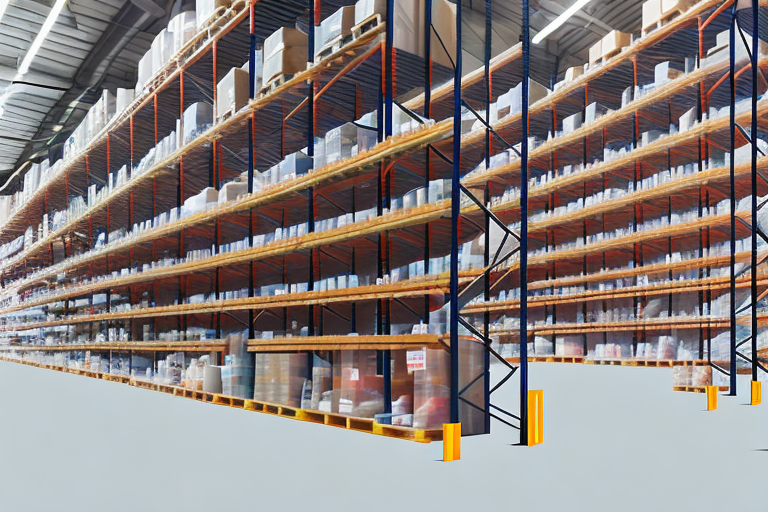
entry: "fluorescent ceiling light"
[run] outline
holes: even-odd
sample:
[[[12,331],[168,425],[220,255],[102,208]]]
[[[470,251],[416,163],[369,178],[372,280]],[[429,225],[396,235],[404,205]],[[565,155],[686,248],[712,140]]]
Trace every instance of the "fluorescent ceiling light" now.
[[[67,0],[57,0],[42,26],[40,31],[34,40],[23,60],[18,70],[19,75],[24,75],[28,70],[33,60],[55,23]]]
[[[561,26],[579,10],[589,3],[592,0],[578,0],[567,9],[552,22],[536,35],[532,40],[533,45],[541,42],[550,34]]]
[[[10,2],[10,0],[0,0],[0,22]]]

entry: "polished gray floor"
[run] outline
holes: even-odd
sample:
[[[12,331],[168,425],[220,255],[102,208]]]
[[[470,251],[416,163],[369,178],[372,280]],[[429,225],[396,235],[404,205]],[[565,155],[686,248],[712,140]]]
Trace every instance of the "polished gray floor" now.
[[[495,423],[492,435],[463,439],[461,462],[440,463],[442,443],[422,445],[215,406],[121,385],[0,361],[0,512],[46,511],[152,511],[185,512],[233,510],[402,511],[649,511],[765,510],[764,500],[757,494],[768,477],[768,405],[748,407],[749,382],[743,379],[740,397],[721,397],[719,410],[705,413],[705,395],[672,393],[670,369],[531,364],[531,389],[545,389],[545,443],[533,448],[516,446],[517,432]],[[498,402],[513,407],[514,388]]]

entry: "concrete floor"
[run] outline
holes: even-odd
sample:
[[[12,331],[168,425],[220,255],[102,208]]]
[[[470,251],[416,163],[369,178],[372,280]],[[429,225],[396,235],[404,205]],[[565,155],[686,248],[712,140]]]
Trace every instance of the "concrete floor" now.
[[[768,476],[768,404],[749,408],[749,380],[741,380],[741,397],[720,397],[720,409],[705,413],[705,395],[672,392],[670,369],[547,364],[531,364],[530,389],[545,389],[545,443],[532,448],[516,446],[518,432],[496,423],[491,435],[462,439],[462,461],[440,463],[442,443],[423,445],[210,405],[122,385],[0,361],[0,512],[151,511],[183,512],[241,510],[290,511],[509,511],[681,511],[765,510],[763,504],[745,491],[761,489]],[[497,402],[512,408],[516,389],[509,388]]]

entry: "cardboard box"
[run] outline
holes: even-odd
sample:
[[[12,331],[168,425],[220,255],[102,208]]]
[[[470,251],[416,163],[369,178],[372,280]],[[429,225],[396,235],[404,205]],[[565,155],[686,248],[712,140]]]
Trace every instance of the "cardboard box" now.
[[[249,73],[239,68],[233,68],[219,82],[217,86],[216,115],[217,121],[221,120],[223,116],[229,113],[233,114],[245,106],[249,100]]]
[[[568,134],[576,130],[582,126],[583,119],[581,111],[574,114],[563,119],[563,134]]]
[[[300,31],[283,27],[271,35],[265,40],[264,49],[263,80],[267,83],[277,76],[285,74],[291,75],[305,70],[307,65],[307,35]]]
[[[423,32],[425,4],[424,0],[400,0],[395,3],[394,38],[393,43],[395,48],[411,53],[420,57],[424,57],[424,36]],[[446,0],[433,0],[432,11],[432,23],[434,27],[434,31],[431,36],[432,59],[435,64],[447,67],[452,67],[451,61],[455,61],[456,34],[455,30],[456,6]],[[359,25],[376,14],[380,16],[382,21],[386,22],[386,0],[359,0],[355,5],[355,25]],[[443,50],[440,39],[448,51]]]
[[[115,95],[116,113],[119,114],[125,110],[131,103],[135,97],[135,91],[132,89],[128,89],[118,88]]]
[[[196,5],[195,9],[196,15],[196,22],[198,28],[206,24],[215,12],[219,9],[227,9],[231,4],[231,0],[196,0]]]
[[[346,6],[341,8],[321,22],[321,26],[315,27],[315,56],[326,47],[337,40],[351,34],[351,30],[355,23],[355,6]]]
[[[659,63],[655,67],[655,78],[654,82],[657,87],[670,80],[674,80],[683,74],[682,63],[673,63],[669,61]]]
[[[151,48],[139,61],[138,68],[136,90],[141,92],[153,74],[153,53]]]
[[[183,117],[183,144],[187,143],[211,127],[213,123],[213,107],[210,103],[199,102],[189,106],[185,111]]]
[[[173,42],[172,35],[164,28],[155,38],[151,46],[152,58],[152,76],[166,65],[170,59],[173,53]]]
[[[432,58],[433,62],[448,68],[452,68],[452,61],[455,62],[456,37],[456,4],[443,0],[433,0],[432,11],[432,23],[435,29],[432,33],[431,47]],[[447,54],[441,44],[440,39],[448,50]],[[422,6],[421,10],[423,13],[424,9]],[[440,36],[438,37],[435,32]]]
[[[631,44],[631,34],[620,32],[616,30],[613,30],[606,35],[601,41],[602,47],[601,52],[601,56],[605,57],[611,55],[616,51]]]
[[[642,30],[644,31],[655,28],[662,15],[662,0],[649,0],[644,2],[642,8]]]
[[[177,15],[169,22],[168,31],[171,36],[172,46],[172,55],[174,55],[197,33],[196,13],[193,11],[187,11]]]
[[[238,197],[247,194],[248,188],[247,182],[235,181],[226,183],[222,186],[218,194],[218,203],[220,204],[235,200]]]
[[[592,65],[596,63],[597,61],[601,59],[602,55],[602,40],[600,40],[592,46],[589,51],[589,64]]]
[[[567,82],[572,81],[583,74],[584,70],[583,66],[576,66],[567,69],[565,73],[564,80]]]

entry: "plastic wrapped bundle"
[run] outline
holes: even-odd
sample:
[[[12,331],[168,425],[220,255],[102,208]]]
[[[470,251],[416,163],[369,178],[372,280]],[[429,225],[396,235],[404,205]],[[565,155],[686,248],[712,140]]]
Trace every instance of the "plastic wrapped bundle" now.
[[[209,129],[213,123],[213,108],[211,104],[203,102],[199,102],[191,105],[185,110],[183,117],[183,143],[187,144],[195,138]]]
[[[254,383],[254,400],[296,407],[301,407],[302,392],[307,378],[307,354],[256,354],[255,358]]]
[[[346,123],[346,124],[328,131],[325,137],[325,163],[330,164],[353,156],[353,147],[357,146],[357,139],[358,127],[353,123]]]
[[[231,4],[231,0],[196,0],[196,23],[198,28],[208,24],[208,23],[212,18],[214,14],[229,7]]]
[[[383,376],[377,375],[376,350],[345,350],[340,352],[340,357],[336,359],[337,363],[334,369],[334,376],[339,375],[339,378],[334,377],[334,389],[339,391],[338,413],[359,417],[371,418],[384,411],[383,392]]]
[[[188,11],[179,14],[170,20],[167,30],[171,38],[171,49],[170,56],[175,55],[195,34],[197,30],[196,15],[195,11]]]
[[[693,366],[691,372],[691,381],[690,385],[698,387],[710,385],[712,381],[712,368],[709,366]]]
[[[316,48],[315,57],[324,49],[338,40],[351,34],[351,30],[354,24],[355,10],[355,6],[345,6],[323,20],[320,26],[315,27],[315,40]]]
[[[300,31],[284,27],[276,31],[265,40],[264,47],[263,81],[267,83],[280,75],[292,75],[306,69],[307,61],[307,35]]]
[[[672,368],[672,385],[676,387],[691,386],[692,379],[692,375],[694,367],[692,366],[677,366]]]

